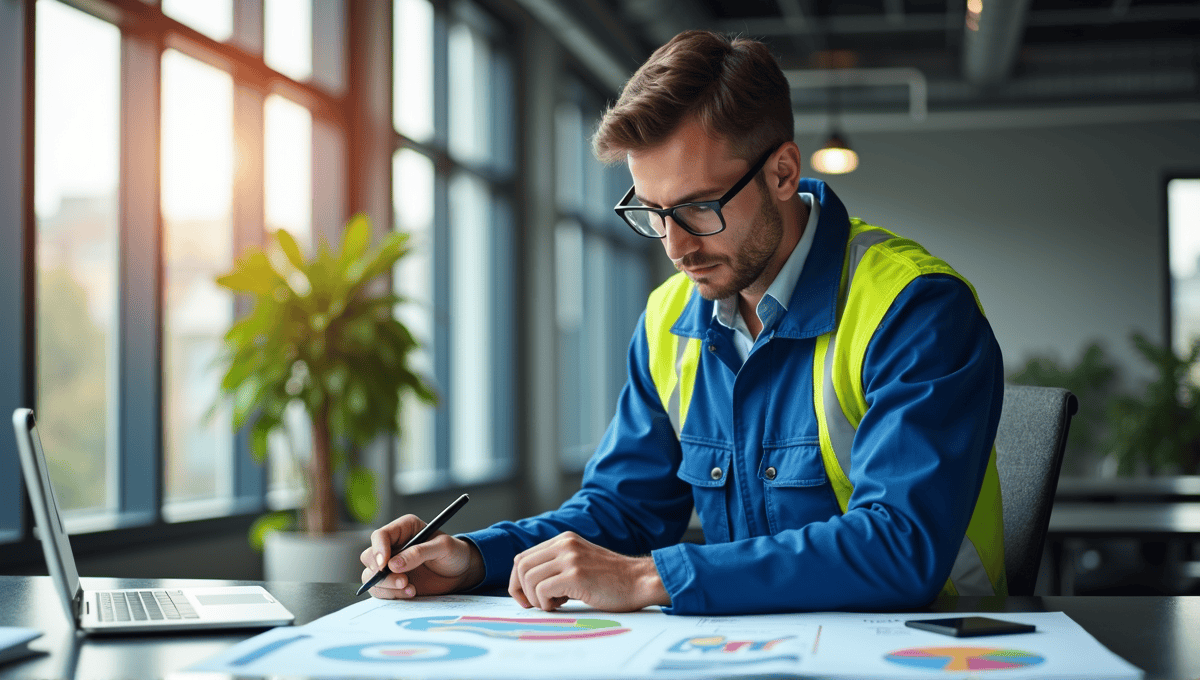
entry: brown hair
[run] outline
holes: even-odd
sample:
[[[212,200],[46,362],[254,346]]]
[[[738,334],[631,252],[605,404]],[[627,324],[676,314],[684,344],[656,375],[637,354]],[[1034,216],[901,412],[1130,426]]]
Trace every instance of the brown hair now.
[[[628,152],[650,148],[664,141],[686,117],[695,115],[708,133],[726,138],[735,156],[754,162],[760,154],[794,138],[794,123],[789,86],[777,62],[763,43],[744,38],[730,38],[710,31],[690,30],[679,34],[655,51],[627,82],[617,102],[605,111],[593,139],[593,150],[597,158],[607,163],[623,160]]]

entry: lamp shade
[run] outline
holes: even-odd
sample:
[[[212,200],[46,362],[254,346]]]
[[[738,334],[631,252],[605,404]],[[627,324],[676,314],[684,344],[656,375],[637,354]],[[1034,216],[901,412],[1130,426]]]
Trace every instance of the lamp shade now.
[[[811,164],[814,169],[823,174],[843,174],[851,172],[858,167],[858,156],[849,146],[845,139],[835,131],[821,149],[817,150],[811,158]]]

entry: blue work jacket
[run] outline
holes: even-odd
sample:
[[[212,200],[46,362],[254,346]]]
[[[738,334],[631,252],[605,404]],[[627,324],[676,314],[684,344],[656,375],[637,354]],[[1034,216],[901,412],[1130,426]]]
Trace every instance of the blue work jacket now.
[[[693,294],[671,333],[705,340],[683,434],[677,438],[650,377],[644,313],[628,349],[628,379],[600,446],[587,465],[580,490],[557,510],[460,536],[478,546],[486,568],[483,588],[507,585],[514,555],[568,530],[609,549],[629,555],[651,554],[671,600],[667,614],[723,614],[826,610],[874,610],[922,606],[932,599],[946,582],[977,499],[997,427],[1003,395],[1002,357],[997,342],[968,285],[954,277],[940,274],[916,277],[895,299],[868,346],[863,365],[863,384],[869,407],[855,433],[854,488],[846,513],[841,512],[821,458],[813,396],[812,369],[815,338],[832,330],[850,221],[843,204],[823,182],[805,179],[799,188],[822,203],[815,240],[785,314],[772,329],[761,332],[744,364],[739,358],[730,329],[713,318],[713,303]],[[694,506],[704,530],[705,544],[679,543]]]

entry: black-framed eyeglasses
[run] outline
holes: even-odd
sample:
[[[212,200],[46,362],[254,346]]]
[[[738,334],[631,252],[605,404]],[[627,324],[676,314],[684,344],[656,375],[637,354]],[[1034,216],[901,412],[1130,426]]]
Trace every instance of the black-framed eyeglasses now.
[[[662,239],[666,234],[666,218],[670,217],[687,232],[696,236],[710,236],[721,232],[727,227],[721,209],[740,192],[762,168],[776,149],[770,149],[723,196],[716,200],[684,203],[668,208],[655,208],[639,205],[627,205],[634,195],[636,186],[632,186],[619,203],[614,207],[614,211],[637,233],[648,238]]]

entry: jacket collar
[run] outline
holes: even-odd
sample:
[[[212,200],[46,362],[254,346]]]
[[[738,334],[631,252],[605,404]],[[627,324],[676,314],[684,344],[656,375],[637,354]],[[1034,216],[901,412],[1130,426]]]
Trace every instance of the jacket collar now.
[[[822,181],[808,178],[801,178],[798,191],[813,194],[821,206],[818,225],[813,244],[784,316],[774,330],[774,336],[799,339],[815,337],[833,330],[836,324],[837,299],[849,230],[849,218],[844,205],[832,190]],[[703,338],[711,325],[720,325],[713,317],[713,302],[704,300],[694,288],[684,310],[672,328],[671,333],[682,337]]]

